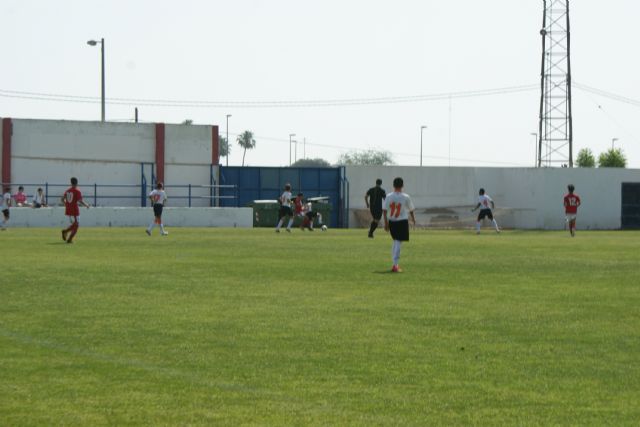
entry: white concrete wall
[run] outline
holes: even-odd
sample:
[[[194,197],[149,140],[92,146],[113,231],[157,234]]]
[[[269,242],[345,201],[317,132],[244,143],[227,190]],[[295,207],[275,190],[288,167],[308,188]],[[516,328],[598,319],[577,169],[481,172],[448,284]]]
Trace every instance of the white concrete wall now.
[[[228,227],[253,228],[253,208],[165,208],[163,212],[163,222],[168,228],[175,227]],[[85,209],[81,207],[80,223],[82,227],[146,227],[153,219],[153,212],[151,208],[129,208],[105,207]],[[68,219],[64,214],[64,208],[60,207],[35,209],[25,208],[11,208],[9,227],[56,227],[60,228],[68,225]]]
[[[24,187],[28,195],[32,196],[38,186],[49,183],[49,201],[57,199],[66,188],[71,176],[76,176],[84,195],[93,203],[94,184],[131,186],[114,188],[98,187],[98,205],[103,206],[140,206],[141,163],[155,163],[155,124],[115,123],[13,119],[12,156],[12,182],[16,184],[31,184]],[[210,205],[208,188],[197,188],[202,185],[209,185],[212,154],[212,127],[193,125],[165,125],[165,183],[170,200],[171,206],[188,206],[188,184],[192,184],[192,206],[206,207]],[[151,184],[151,167],[146,167],[147,185]]]
[[[477,202],[478,189],[483,187],[496,203],[496,220],[505,227],[536,229],[562,229],[564,225],[564,210],[562,200],[568,183],[574,184],[582,202],[579,212],[578,226],[583,229],[617,229],[621,227],[621,183],[626,182],[640,182],[640,169],[599,168],[595,169],[577,168],[532,168],[396,167],[348,166],[345,171],[350,184],[350,226],[359,226],[355,214],[355,209],[366,209],[364,198],[367,189],[375,185],[376,178],[382,178],[385,190],[392,191],[392,181],[397,175],[404,179],[406,192],[412,196],[420,222],[428,226],[451,224],[455,227],[472,227],[476,216],[469,211]]]
[[[211,172],[212,148],[212,126],[204,126],[166,125],[165,132],[165,182],[169,185],[175,185],[180,186],[166,189],[171,193],[171,204],[187,206],[188,200],[183,198],[188,196],[188,189],[185,185],[192,184],[191,193],[191,207],[205,207],[210,206],[210,188],[198,186],[209,186]]]

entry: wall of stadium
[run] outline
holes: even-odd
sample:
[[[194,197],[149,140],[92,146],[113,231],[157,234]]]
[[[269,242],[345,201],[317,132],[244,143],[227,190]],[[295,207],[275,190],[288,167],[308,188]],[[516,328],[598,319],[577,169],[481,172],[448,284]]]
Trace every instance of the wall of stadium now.
[[[10,141],[10,164],[4,168],[3,175],[10,169],[9,180],[15,193],[18,184],[26,184],[26,192],[31,196],[37,187],[49,183],[50,198],[60,196],[72,175],[79,179],[81,189],[88,195],[93,192],[95,183],[99,186],[99,205],[104,206],[140,206],[142,169],[150,186],[152,173],[166,184],[171,202],[174,206],[188,206],[188,184],[192,185],[192,206],[210,206],[210,189],[197,186],[210,184],[212,163],[217,163],[218,126],[147,124],[18,119],[10,119],[12,126]],[[119,185],[123,187],[101,187],[105,185]]]
[[[165,208],[163,214],[164,224],[168,227],[228,227],[249,228],[253,227],[253,208],[177,208]],[[145,227],[153,221],[153,212],[151,208],[101,207],[88,209],[81,208],[80,224],[84,227]],[[69,223],[68,219],[64,214],[64,208],[60,207],[34,209],[26,207],[10,209],[10,227],[66,227]]]
[[[483,187],[496,203],[495,217],[501,226],[509,228],[538,229],[564,229],[564,217],[563,198],[568,183],[574,184],[582,202],[578,215],[578,226],[582,229],[619,229],[621,225],[621,184],[625,182],[640,182],[640,169],[598,168],[594,169],[580,168],[534,168],[404,167],[348,166],[346,172],[350,186],[350,227],[364,226],[369,221],[364,198],[367,189],[375,185],[376,178],[382,178],[384,190],[391,191],[393,178],[397,176],[404,177],[405,191],[411,195],[416,206],[417,222],[424,226],[461,228],[474,226],[477,212],[471,214],[470,210],[477,202],[478,189]]]

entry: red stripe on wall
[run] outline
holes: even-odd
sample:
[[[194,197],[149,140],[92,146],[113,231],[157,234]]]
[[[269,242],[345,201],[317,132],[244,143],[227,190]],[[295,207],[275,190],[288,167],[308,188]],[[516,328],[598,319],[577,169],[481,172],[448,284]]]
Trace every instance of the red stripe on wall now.
[[[165,123],[156,123],[155,127],[156,135],[156,149],[155,153],[156,167],[156,182],[164,182],[165,151]]]
[[[220,152],[219,137],[219,129],[217,125],[213,125],[212,128],[212,165],[219,165]]]
[[[9,184],[11,183],[11,159],[12,129],[12,118],[3,118],[2,143],[2,182]]]

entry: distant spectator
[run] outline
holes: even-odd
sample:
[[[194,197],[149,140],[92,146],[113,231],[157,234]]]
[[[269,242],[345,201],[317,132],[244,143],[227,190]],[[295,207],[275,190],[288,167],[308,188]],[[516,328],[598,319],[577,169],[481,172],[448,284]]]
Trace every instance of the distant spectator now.
[[[15,201],[17,207],[29,206],[28,205],[27,200],[27,196],[24,192],[24,188],[23,186],[19,186],[17,194],[16,192],[13,197]]]
[[[37,190],[33,197],[32,202],[32,207],[35,208],[47,207],[47,205],[45,195],[42,188],[41,187],[37,189]]]

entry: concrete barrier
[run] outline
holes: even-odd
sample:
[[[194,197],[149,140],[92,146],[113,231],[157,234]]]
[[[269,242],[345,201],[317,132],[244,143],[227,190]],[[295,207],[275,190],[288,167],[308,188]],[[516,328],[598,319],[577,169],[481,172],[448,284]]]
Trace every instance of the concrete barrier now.
[[[166,207],[163,212],[163,222],[168,227],[230,227],[253,228],[253,208],[196,208]],[[147,226],[153,219],[153,212],[152,208],[110,207],[80,208],[80,224],[84,227],[134,227]],[[10,209],[10,227],[64,227],[70,222],[64,214],[64,207],[42,208],[36,209],[25,207]]]
[[[565,225],[563,198],[570,183],[575,185],[576,192],[583,200],[578,212],[578,229],[620,229],[622,210],[622,183],[640,183],[640,169],[608,168],[503,168],[447,167],[365,166],[346,166],[346,172],[350,185],[350,226],[355,227],[367,227],[368,216],[364,200],[365,191],[375,184],[376,177],[383,180],[383,187],[388,192],[393,191],[392,184],[394,177],[403,177],[406,191],[410,194],[416,209],[416,219],[419,226],[439,228],[468,228],[474,226],[478,212],[469,212],[477,202],[479,188],[483,187],[495,202],[496,208],[494,212],[499,226],[507,228],[561,230]]]

